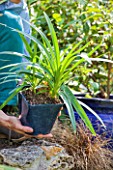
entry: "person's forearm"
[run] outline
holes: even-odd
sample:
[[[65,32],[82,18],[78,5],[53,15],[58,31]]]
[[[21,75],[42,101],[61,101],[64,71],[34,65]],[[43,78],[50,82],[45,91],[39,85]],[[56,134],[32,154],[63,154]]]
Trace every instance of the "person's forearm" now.
[[[6,127],[7,129],[14,130],[16,132],[26,135],[25,133],[28,132],[28,133],[32,133],[33,131],[33,129],[32,128],[27,126],[23,126],[18,118],[14,116],[9,116],[5,114],[1,109],[0,112],[0,126]]]
[[[5,114],[1,109],[0,111],[0,125],[2,125],[6,124],[9,120],[9,116]]]

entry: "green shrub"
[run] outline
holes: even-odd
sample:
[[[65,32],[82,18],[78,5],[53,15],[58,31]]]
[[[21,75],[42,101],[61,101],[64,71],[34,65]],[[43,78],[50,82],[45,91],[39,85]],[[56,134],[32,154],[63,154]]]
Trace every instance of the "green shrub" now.
[[[48,38],[50,35],[48,32],[48,28],[43,16],[44,11],[47,13],[53,24],[59,41],[59,45],[62,50],[67,45],[79,42],[80,40],[84,40],[81,46],[89,42],[91,44],[82,51],[87,53],[91,51],[101,43],[100,47],[93,53],[91,57],[96,58],[102,57],[105,59],[112,59],[113,53],[113,29],[112,31],[113,15],[112,9],[113,5],[113,1],[99,0],[92,1],[90,0],[80,3],[80,1],[70,0],[72,1],[65,0],[59,1],[61,0],[46,0],[35,2],[30,0],[29,3],[30,8],[31,20],[37,26],[42,28],[45,33],[48,33]],[[103,62],[98,62],[98,64],[95,60],[92,64],[86,63],[74,72],[73,73],[75,77],[76,87],[73,88],[76,90],[83,90],[83,89],[93,95],[95,95],[100,92],[103,93],[109,97],[109,94],[113,91],[112,86],[112,65],[108,63]],[[81,69],[85,68],[83,73],[81,77]],[[38,36],[34,30],[33,32],[34,35]],[[35,48],[35,52],[37,53],[38,49]],[[87,72],[87,77],[86,75]]]

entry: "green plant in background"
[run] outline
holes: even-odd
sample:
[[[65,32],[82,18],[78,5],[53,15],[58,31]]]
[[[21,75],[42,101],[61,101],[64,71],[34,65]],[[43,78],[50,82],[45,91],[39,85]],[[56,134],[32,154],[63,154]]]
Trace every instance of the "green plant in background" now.
[[[104,57],[102,58],[106,59],[111,59],[112,61],[112,47],[113,45],[111,41],[112,37],[112,19],[113,15],[112,10],[113,2],[111,1],[94,1],[90,4],[89,2],[86,6],[84,12],[83,10],[81,14],[82,20],[83,30],[85,34],[86,40],[86,42],[90,40],[91,44],[87,50],[86,49],[87,52],[94,48],[98,44],[101,42],[102,42],[100,47],[93,55],[94,58]],[[100,63],[94,62],[93,61],[91,65],[87,64],[87,69],[91,69],[93,70],[89,72],[88,76],[85,77],[85,81],[83,81],[84,85],[86,80],[87,83],[88,81],[87,86],[86,86],[91,95],[96,95],[95,91],[95,87],[93,88],[91,87],[96,85],[98,86],[97,93],[99,93],[100,97],[108,97],[109,99],[109,96],[112,91],[112,85],[111,87],[112,79],[112,64],[108,63],[106,63],[98,62]],[[111,88],[111,92],[110,90]]]
[[[29,0],[31,15],[31,22],[38,26],[36,27],[41,27],[48,37],[49,39],[50,35],[46,23],[42,14],[44,10],[51,19],[54,26],[60,44],[60,48],[64,49],[66,45],[67,46],[74,43],[74,42],[78,42],[84,39],[82,46],[88,42],[90,42],[90,45],[82,51],[88,53],[101,43],[101,47],[94,52],[92,56],[94,58],[101,57],[104,59],[112,59],[113,53],[113,34],[112,27],[113,19],[113,14],[112,10],[113,6],[113,1],[99,0],[89,1],[91,0],[83,1],[77,1],[73,0],[69,1],[65,0],[60,1],[58,0],[44,0],[42,1],[38,1],[38,3],[32,3]],[[81,77],[81,73],[83,76],[83,69],[84,65],[79,65],[81,71],[75,72],[75,78],[79,84],[74,89],[78,91],[84,91],[89,93],[94,96],[100,93],[100,96],[107,97],[109,98],[110,93],[112,93],[113,89],[112,81],[113,77],[112,72],[112,64],[108,63],[101,62],[97,62],[93,61],[92,64],[85,63],[85,67],[88,73],[86,76],[84,72],[83,80]],[[40,38],[36,32],[37,31],[33,31],[33,34],[39,38]],[[96,89],[91,86],[99,86]],[[85,87],[83,88],[80,87]]]
[[[36,90],[40,88],[39,93],[43,93],[47,92],[51,98],[57,98],[62,99],[64,103],[67,108],[72,125],[74,132],[76,129],[76,123],[74,115],[74,109],[76,110],[86,125],[95,136],[95,132],[90,121],[85,112],[73,94],[68,86],[68,82],[72,79],[72,74],[71,74],[81,63],[88,62],[92,63],[91,62],[90,58],[86,55],[81,54],[81,58],[80,56],[80,52],[84,50],[89,44],[89,42],[85,45],[81,47],[82,41],[76,44],[77,45],[72,45],[67,48],[64,50],[60,50],[57,37],[53,26],[49,18],[46,13],[44,15],[46,19],[46,21],[48,25],[51,37],[51,42],[44,33],[40,29],[35,26],[31,24],[30,24],[37,32],[40,36],[41,41],[36,38],[33,36],[28,35],[22,32],[18,31],[19,33],[24,35],[31,39],[37,46],[38,52],[37,50],[37,54],[34,54],[34,49],[32,52],[32,47],[30,47],[23,37],[23,39],[26,45],[26,47],[29,52],[30,56],[28,58],[27,56],[28,62],[24,63],[22,63],[12,64],[2,68],[0,68],[1,70],[7,67],[10,67],[11,72],[7,73],[10,75],[6,77],[4,77],[4,81],[1,83],[7,82],[7,78],[13,81],[14,81],[14,75],[17,80],[22,78],[23,82],[20,86],[13,90],[12,94],[10,96],[0,107],[1,110],[14,96],[18,94],[19,91],[22,91],[23,87],[25,91],[26,87],[32,89],[33,92],[38,93]],[[83,105],[88,109],[100,120],[104,127],[105,127],[103,122],[97,114],[88,107],[89,106]],[[18,54],[14,52],[1,52],[1,54],[12,54],[17,55],[21,57],[27,57],[20,54]],[[23,66],[28,68],[25,71],[21,69],[17,69],[17,68],[21,68]],[[94,50],[88,54],[90,56]]]

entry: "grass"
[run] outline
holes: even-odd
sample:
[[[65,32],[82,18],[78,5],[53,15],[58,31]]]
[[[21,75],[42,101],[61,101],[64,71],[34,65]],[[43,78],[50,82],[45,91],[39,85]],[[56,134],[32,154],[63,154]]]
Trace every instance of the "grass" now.
[[[93,136],[86,127],[83,123],[78,124],[78,125],[76,134],[73,134],[72,131],[69,126],[63,124],[58,124],[57,126],[53,131],[54,137],[52,140],[53,142],[57,142],[58,143],[64,147],[68,153],[74,157],[75,166],[73,170],[113,170],[113,152],[107,147],[108,143],[109,140],[101,138],[103,137],[99,135]]]

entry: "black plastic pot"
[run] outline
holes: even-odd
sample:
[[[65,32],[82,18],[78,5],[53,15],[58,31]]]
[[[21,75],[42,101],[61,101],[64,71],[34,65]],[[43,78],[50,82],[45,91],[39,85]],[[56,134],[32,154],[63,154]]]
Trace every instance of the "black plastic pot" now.
[[[32,127],[34,130],[32,134],[30,135],[46,134],[50,133],[51,130],[54,124],[60,110],[63,105],[64,104],[45,104],[31,105],[28,103],[23,95],[19,95],[19,101],[20,113],[22,117],[21,118],[21,122],[24,126],[25,125]]]

